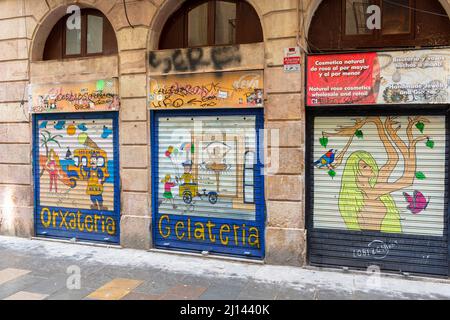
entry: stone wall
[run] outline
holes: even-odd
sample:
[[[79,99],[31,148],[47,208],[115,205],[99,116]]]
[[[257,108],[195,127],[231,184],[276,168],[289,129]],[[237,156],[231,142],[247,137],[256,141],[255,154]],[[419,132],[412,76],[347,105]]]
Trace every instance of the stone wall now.
[[[146,105],[147,75],[149,71],[149,58],[147,52],[157,49],[155,45],[165,20],[181,4],[180,0],[127,0],[128,14],[134,28],[129,26],[125,17],[122,1],[100,0],[68,1],[64,0],[0,0],[0,109],[0,199],[1,233],[22,236],[33,236],[33,193],[31,163],[31,120],[21,104],[27,82],[42,83],[71,79],[86,80],[118,76],[122,103],[120,114],[121,212],[121,246],[145,249],[151,247],[151,190],[149,116]],[[262,62],[257,67],[250,54],[245,54],[241,64],[231,70],[265,69],[266,97],[265,115],[267,128],[280,130],[280,146],[272,148],[271,152],[280,152],[279,170],[276,174],[266,177],[266,195],[267,203],[266,260],[270,263],[302,265],[305,261],[305,231],[303,213],[303,171],[304,151],[303,147],[304,113],[301,107],[302,87],[300,73],[285,74],[282,67],[283,48],[296,45],[297,15],[297,0],[251,0],[260,17],[266,42],[260,47]],[[73,3],[99,9],[108,17],[116,32],[119,51],[118,56],[60,61],[41,61],[45,41],[54,23],[65,14],[66,6]]]
[[[22,236],[30,236],[33,232],[33,208],[31,164],[31,124],[26,109],[26,104],[20,104],[26,96],[26,88],[29,78],[28,68],[29,64],[27,46],[29,45],[35,23],[36,17],[31,14],[26,19],[24,13],[29,4],[18,1],[5,0],[0,2],[0,178],[0,233],[9,235]]]

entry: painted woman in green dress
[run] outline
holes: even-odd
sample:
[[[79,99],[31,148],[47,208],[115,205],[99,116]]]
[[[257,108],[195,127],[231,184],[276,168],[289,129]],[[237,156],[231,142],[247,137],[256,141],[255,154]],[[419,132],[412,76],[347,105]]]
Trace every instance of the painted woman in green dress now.
[[[333,133],[323,133],[324,137],[338,136],[350,138],[343,150],[338,153],[331,167],[336,168],[345,160],[342,177],[338,203],[340,213],[348,229],[357,231],[364,230],[379,231],[389,233],[402,233],[399,210],[391,194],[395,192],[413,185],[416,171],[416,147],[418,142],[428,139],[424,134],[415,138],[413,134],[413,127],[418,123],[429,123],[429,119],[419,116],[408,118],[408,124],[406,130],[408,145],[398,135],[401,126],[395,117],[386,117],[384,124],[380,117],[370,117],[362,119],[356,119],[353,126],[339,128]],[[356,132],[369,123],[375,124],[378,135],[382,143],[388,158],[385,164],[380,168],[375,158],[370,152],[363,150],[354,151],[345,159],[344,158],[349,147],[352,143]],[[394,171],[403,172],[402,176],[395,181],[388,181]],[[400,152],[404,160],[404,166],[400,168],[398,166]]]

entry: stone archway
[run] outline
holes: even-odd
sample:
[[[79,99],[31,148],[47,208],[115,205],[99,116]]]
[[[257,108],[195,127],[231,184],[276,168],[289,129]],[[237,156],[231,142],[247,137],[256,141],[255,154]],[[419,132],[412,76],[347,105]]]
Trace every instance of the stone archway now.
[[[94,6],[90,3],[86,1],[77,1],[73,3],[63,3],[58,6],[51,9],[41,18],[36,27],[33,33],[32,40],[30,47],[29,57],[32,62],[38,61],[42,61],[44,49],[47,38],[56,23],[63,17],[67,14],[67,7],[73,4],[77,5],[81,8],[90,8],[95,9],[101,11],[114,27],[113,21],[108,13],[110,8],[105,6],[103,1],[98,6]]]
[[[315,13],[319,6],[324,0],[311,0],[311,1],[306,9],[305,15],[304,17],[305,27],[305,31],[307,35],[308,33],[312,19]],[[450,20],[450,0],[438,0],[446,12]]]
[[[157,50],[160,36],[162,30],[166,22],[169,18],[186,0],[165,0],[161,5],[151,21],[147,44],[148,44],[148,50]],[[265,26],[263,22],[262,11],[258,4],[258,0],[246,0],[255,10],[259,17],[260,22],[263,30],[263,35],[266,34],[265,30]]]

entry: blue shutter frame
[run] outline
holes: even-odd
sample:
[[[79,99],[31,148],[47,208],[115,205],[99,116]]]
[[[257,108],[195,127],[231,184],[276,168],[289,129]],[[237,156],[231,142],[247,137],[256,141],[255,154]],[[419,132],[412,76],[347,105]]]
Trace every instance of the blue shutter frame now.
[[[92,113],[71,113],[37,114],[33,115],[33,148],[32,152],[33,156],[33,164],[34,198],[34,219],[35,235],[39,237],[66,239],[70,239],[75,238],[79,241],[100,242],[104,243],[119,244],[120,242],[120,168],[119,145],[119,133],[118,112],[102,112],[96,113]],[[113,143],[114,165],[114,210],[113,215],[106,215],[113,217],[116,222],[116,232],[114,236],[106,236],[100,233],[93,233],[83,232],[78,230],[74,231],[68,231],[53,229],[47,229],[48,233],[42,234],[42,228],[39,224],[40,202],[39,156],[39,133],[38,122],[41,120],[70,120],[72,119],[112,119],[113,125]],[[95,215],[99,211],[91,210],[85,210],[83,209],[79,211],[84,214],[90,214]],[[49,207],[49,209],[67,209],[65,208],[55,208]],[[62,220],[58,219],[57,224]],[[72,210],[77,208],[67,208]]]

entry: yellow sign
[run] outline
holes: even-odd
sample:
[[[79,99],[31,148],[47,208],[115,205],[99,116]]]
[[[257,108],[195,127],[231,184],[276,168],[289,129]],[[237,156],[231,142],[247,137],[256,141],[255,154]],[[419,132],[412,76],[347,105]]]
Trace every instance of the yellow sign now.
[[[115,79],[108,79],[104,80],[99,80],[88,82],[79,82],[56,84],[38,84],[30,85],[29,90],[29,105],[30,113],[46,113],[69,112],[82,112],[105,111],[118,111],[120,106],[120,101],[118,93],[118,81]]]
[[[225,246],[230,245],[236,246],[260,248],[260,242],[259,229],[254,226],[246,226],[246,224],[226,224],[215,223],[211,220],[206,223],[192,220],[191,218],[187,218],[187,220],[178,220],[175,218],[171,219],[169,215],[163,215],[159,218],[158,225],[159,235],[165,239],[172,237],[182,241],[189,241],[193,240],[205,242],[212,244],[220,243]],[[217,230],[219,231],[217,235]]]
[[[246,108],[263,107],[263,71],[259,70],[257,71],[209,73],[182,75],[156,76],[150,77],[150,86],[149,105],[150,109],[162,110],[165,109],[200,109],[223,108]]]
[[[40,210],[40,222],[45,229],[51,228],[55,229],[56,228],[68,230],[76,232],[81,232],[85,231],[91,233],[105,233],[112,236],[116,235],[116,222],[113,217],[102,215],[104,214],[94,214],[84,213],[79,210],[75,212],[68,209],[51,210],[50,208],[45,207]]]

